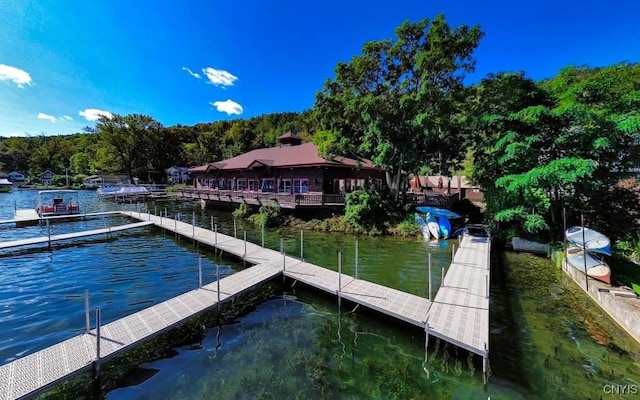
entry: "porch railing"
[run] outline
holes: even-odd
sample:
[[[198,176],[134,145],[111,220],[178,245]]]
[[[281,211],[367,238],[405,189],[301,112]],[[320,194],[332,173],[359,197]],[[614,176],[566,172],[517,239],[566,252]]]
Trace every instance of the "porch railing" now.
[[[179,195],[183,197],[226,202],[241,203],[245,202],[249,204],[260,205],[267,202],[272,201],[276,202],[286,208],[294,208],[298,206],[332,206],[345,204],[345,196],[341,194],[310,193],[298,194],[289,194],[268,192],[240,191],[213,189],[182,188],[178,190]],[[457,197],[457,193],[449,195],[441,194],[425,194],[405,193],[406,199],[409,203],[420,205],[428,205],[446,207],[450,205],[451,201]]]

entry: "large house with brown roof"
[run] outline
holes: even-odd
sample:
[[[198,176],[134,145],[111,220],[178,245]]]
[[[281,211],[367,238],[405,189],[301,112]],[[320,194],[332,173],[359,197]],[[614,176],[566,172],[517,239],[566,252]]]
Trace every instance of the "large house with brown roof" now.
[[[193,189],[184,191],[183,195],[190,193],[189,197],[196,197],[201,199],[259,204],[266,200],[275,200],[285,207],[295,208],[301,205],[313,205],[344,204],[344,193],[369,185],[383,186],[384,170],[375,166],[370,160],[345,157],[325,158],[318,156],[317,147],[312,143],[303,143],[300,137],[292,133],[286,133],[278,138],[279,146],[254,150],[229,159],[191,168],[187,171],[193,180]]]

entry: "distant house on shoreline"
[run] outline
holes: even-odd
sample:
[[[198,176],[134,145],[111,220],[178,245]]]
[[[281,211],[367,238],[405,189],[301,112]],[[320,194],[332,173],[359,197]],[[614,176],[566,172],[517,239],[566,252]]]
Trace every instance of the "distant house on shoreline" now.
[[[416,176],[410,179],[408,187],[412,193],[423,193],[427,192],[449,194],[453,194],[460,193],[460,198],[465,198],[471,201],[484,201],[484,194],[480,186],[472,185],[465,176],[461,175],[448,176],[440,175],[427,175],[425,176]]]
[[[26,176],[22,173],[19,171],[13,171],[8,174],[8,179],[12,182],[25,182],[28,180]]]
[[[188,174],[189,167],[172,166],[166,170],[167,178],[167,183],[172,184],[179,184],[186,183],[189,179],[189,172]]]
[[[374,165],[370,160],[346,157],[324,158],[318,155],[317,147],[312,143],[303,143],[299,136],[290,132],[278,137],[279,146],[254,150],[225,160],[191,168],[187,171],[193,179],[194,188],[199,189],[286,194],[342,194],[369,184],[381,187],[384,179],[384,170]]]
[[[41,184],[47,186],[48,186],[52,185],[55,174],[51,171],[47,170],[39,174],[39,179]]]

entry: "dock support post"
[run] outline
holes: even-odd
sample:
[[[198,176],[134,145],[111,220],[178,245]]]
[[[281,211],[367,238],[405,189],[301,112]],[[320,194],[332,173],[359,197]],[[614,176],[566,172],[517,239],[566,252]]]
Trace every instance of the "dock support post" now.
[[[488,344],[484,343],[485,355],[483,355],[483,364],[482,362],[483,370],[483,380],[485,387],[487,384],[488,379],[487,368],[487,362],[488,354],[487,345]]]
[[[428,362],[428,353],[429,335],[429,328],[428,321],[425,328],[425,364],[429,363]]]
[[[246,229],[243,234],[244,244],[243,262],[243,266],[245,266],[246,262],[247,248],[247,240]]]
[[[342,268],[342,257],[341,252],[338,252],[338,294],[337,292],[338,298],[338,306],[340,310],[341,304],[341,278],[342,272],[341,274]]]
[[[432,257],[431,253],[428,253],[428,297],[429,301],[431,301],[432,283]]]
[[[90,309],[89,294],[89,290],[85,288],[85,313],[86,331],[87,335],[90,331]]]
[[[157,205],[154,205],[154,215],[157,215]]]
[[[486,295],[487,300],[489,297],[490,292],[489,285],[489,275],[485,275],[485,279]]]
[[[581,216],[582,235],[583,251],[584,269],[585,281],[585,285],[587,293],[589,293],[589,284],[587,272],[586,246],[585,236],[584,225],[584,217],[582,213]]]
[[[280,253],[283,254],[284,252],[283,242],[283,238],[281,235],[280,240]]]
[[[95,367],[96,377],[99,373],[100,369],[100,361],[101,353],[100,349],[101,339],[101,308],[98,307],[96,310],[96,356]]]
[[[48,240],[48,244],[49,250],[51,247],[51,238],[50,223],[49,219],[46,219],[47,228]]]
[[[214,243],[217,247],[217,224],[214,224]]]
[[[202,258],[200,255],[199,260],[198,266],[199,278],[199,289],[203,288],[202,287]]]
[[[195,242],[195,212],[193,212],[192,215],[192,238]]]
[[[177,223],[178,215],[180,214],[176,214],[174,217],[174,233],[177,238]]]
[[[233,221],[234,227],[234,238],[238,239],[237,238],[237,226],[235,218]]]
[[[300,258],[304,263],[304,232],[302,229],[300,232]]]
[[[168,211],[166,207],[165,208],[165,212],[164,213],[166,218],[168,215]]]
[[[357,239],[355,242],[355,270],[354,277],[357,281],[358,278],[359,262],[359,243]]]
[[[216,267],[217,287],[217,304],[218,316],[219,318],[220,306],[220,279],[219,266],[216,262]]]
[[[214,228],[214,218],[212,214],[211,216],[211,229],[213,232]]]

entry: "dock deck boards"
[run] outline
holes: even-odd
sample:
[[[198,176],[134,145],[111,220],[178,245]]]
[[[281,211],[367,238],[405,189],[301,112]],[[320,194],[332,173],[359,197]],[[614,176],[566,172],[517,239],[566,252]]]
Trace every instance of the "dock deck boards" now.
[[[154,225],[227,252],[255,265],[220,280],[220,293],[217,292],[217,281],[107,324],[101,327],[101,360],[114,356],[143,341],[176,326],[216,305],[219,297],[221,303],[247,290],[282,274],[290,278],[425,329],[427,333],[483,356],[488,356],[488,340],[489,302],[486,284],[488,282],[490,238],[464,237],[441,287],[432,303],[427,299],[320,267],[240,239],[172,219],[139,212],[124,212],[120,213],[143,221],[122,227]],[[14,399],[30,396],[90,367],[96,358],[96,332],[92,330],[7,364],[0,366],[0,400]],[[87,231],[57,236],[60,240],[86,236]],[[103,229],[92,232],[107,233]]]
[[[39,221],[79,218],[86,218],[119,214],[122,212],[118,211],[106,211],[100,212],[84,213],[61,215],[55,215],[43,217],[40,217],[35,210],[30,210],[16,210],[16,214],[14,219],[0,220],[0,224],[25,223],[35,223]]]
[[[18,247],[37,244],[80,238],[104,234],[108,234],[120,231],[151,225],[153,224],[152,222],[144,221],[135,223],[104,228],[86,231],[74,232],[70,233],[47,236],[27,238],[18,240],[1,242],[0,245],[0,250],[8,249]]]
[[[94,329],[87,333],[79,335],[35,353],[28,355],[10,363],[0,366],[0,400],[16,399],[30,396],[64,379],[89,368],[96,359],[97,345],[96,331]],[[202,313],[218,304],[217,281],[183,294],[107,324],[101,326],[100,351],[101,361],[112,357],[141,342],[183,323],[187,320]],[[220,303],[280,274],[278,269],[266,264],[259,264],[224,278],[220,280]]]
[[[453,261],[444,279],[443,286],[439,288],[428,315],[428,322],[427,333],[438,337],[474,353],[484,356],[488,356],[489,336],[489,295],[487,285],[490,273],[489,262],[490,240],[482,237],[464,236],[456,253]]]
[[[351,276],[342,273],[341,279],[342,289],[340,295],[346,299],[420,327],[424,328],[431,301],[427,299],[360,279],[356,280]],[[199,227],[194,227],[190,224],[163,217],[161,226],[160,217],[138,212],[123,212],[123,214],[142,220],[152,221],[163,228],[191,238],[197,241],[223,250],[240,258],[244,255],[244,240],[217,233],[217,246],[215,240],[215,233],[207,229]],[[286,256],[284,275],[334,295],[338,293],[338,272],[302,261],[294,257]],[[245,260],[250,263],[260,263],[269,262],[283,269],[283,256],[279,251],[268,249],[247,241],[247,250]]]

